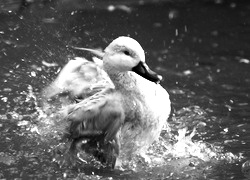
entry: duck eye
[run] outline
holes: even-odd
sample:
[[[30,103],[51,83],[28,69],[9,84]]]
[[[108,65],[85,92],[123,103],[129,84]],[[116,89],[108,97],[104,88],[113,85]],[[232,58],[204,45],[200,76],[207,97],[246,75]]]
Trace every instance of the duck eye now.
[[[129,56],[130,55],[129,51],[124,51],[124,54]]]

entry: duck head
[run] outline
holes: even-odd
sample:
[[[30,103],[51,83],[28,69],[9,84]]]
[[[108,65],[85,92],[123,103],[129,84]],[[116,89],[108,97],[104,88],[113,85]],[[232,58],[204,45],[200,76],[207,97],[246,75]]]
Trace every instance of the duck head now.
[[[121,72],[133,71],[148,80],[153,82],[158,83],[162,80],[162,76],[159,75],[151,70],[150,69],[145,62],[145,55],[144,51],[139,43],[135,40],[129,37],[125,37],[121,36],[123,37],[119,37],[110,43],[108,47],[105,50],[104,49],[105,53],[103,57],[103,62],[104,68],[108,74],[115,74]]]

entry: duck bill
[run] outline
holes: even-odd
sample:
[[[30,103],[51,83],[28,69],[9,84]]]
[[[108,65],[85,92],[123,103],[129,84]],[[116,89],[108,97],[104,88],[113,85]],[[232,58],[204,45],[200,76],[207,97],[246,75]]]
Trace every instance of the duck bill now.
[[[150,69],[145,62],[140,62],[139,64],[132,69],[132,71],[138,74],[148,80],[156,83],[160,83],[162,79],[162,76],[159,75]]]

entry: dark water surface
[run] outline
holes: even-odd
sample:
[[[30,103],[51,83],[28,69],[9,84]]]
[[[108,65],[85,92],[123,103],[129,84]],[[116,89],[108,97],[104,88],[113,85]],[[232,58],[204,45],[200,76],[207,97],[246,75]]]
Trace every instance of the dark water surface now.
[[[242,164],[250,158],[250,31],[250,1],[191,1],[170,3],[166,2],[138,4],[129,2],[112,4],[102,1],[98,3],[68,3],[64,0],[65,4],[55,3],[35,3],[14,12],[6,12],[0,14],[0,151],[0,179],[61,179],[65,178],[80,179],[231,179],[240,180],[247,179],[241,171]],[[146,167],[138,172],[124,171],[112,171],[85,165],[80,168],[59,167],[57,163],[52,162],[53,157],[52,150],[57,141],[42,135],[35,125],[40,114],[36,99],[38,94],[56,75],[60,69],[71,57],[78,56],[90,57],[88,53],[70,48],[70,45],[93,48],[105,48],[112,40],[121,35],[128,35],[136,39],[142,46],[146,52],[146,60],[150,66],[163,76],[165,80],[162,85],[169,91],[172,103],[172,116],[169,120],[171,131],[171,147],[175,144],[182,141],[200,152],[187,153],[183,156],[174,155],[176,151],[167,148],[173,158],[168,163],[161,166]],[[176,138],[181,129],[187,130],[187,139]],[[161,143],[168,141],[163,131]],[[196,131],[194,136],[188,136],[195,127]]]

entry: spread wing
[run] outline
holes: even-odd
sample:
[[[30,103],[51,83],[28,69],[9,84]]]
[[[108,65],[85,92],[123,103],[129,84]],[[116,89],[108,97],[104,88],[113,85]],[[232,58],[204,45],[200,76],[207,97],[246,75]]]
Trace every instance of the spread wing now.
[[[69,151],[71,153],[75,153],[77,148],[77,144],[81,141],[81,149],[97,158],[101,163],[105,164],[109,167],[115,168],[114,167],[116,163],[116,158],[118,157],[120,148],[119,131],[125,119],[124,110],[122,106],[120,95],[113,93],[113,89],[108,89],[110,90],[103,91],[83,100],[77,104],[71,105],[68,110],[68,114],[65,120],[69,122],[70,124],[65,135],[66,138],[72,142]]]
[[[58,95],[70,95],[71,99],[79,98],[83,99],[92,95],[105,89],[115,87],[105,71],[102,68],[101,60],[95,59],[94,63],[83,58],[78,58],[69,61],[60,72],[56,79],[48,86],[43,90],[42,94],[45,99],[49,99],[54,97]]]
[[[104,138],[104,141],[107,142],[114,140],[117,133],[124,121],[124,110],[122,106],[121,99],[120,95],[116,93],[112,93],[113,89],[108,89],[108,90],[98,93],[76,104],[70,106],[68,110],[67,120],[71,122],[69,129],[69,135],[71,139],[83,138],[92,139],[99,136]]]
[[[61,110],[59,107],[60,114],[64,117],[62,123],[66,122],[67,126],[63,129],[65,137],[72,141],[69,152],[76,152],[76,145],[83,139],[88,141],[81,144],[81,148],[93,155],[102,162],[114,166],[116,158],[119,153],[119,145],[118,132],[124,121],[124,110],[122,106],[122,99],[120,95],[114,91],[114,86],[107,74],[102,68],[102,61],[96,58],[91,62],[82,58],[75,58],[74,60],[70,60],[60,72],[56,79],[48,86],[42,92],[43,99],[47,100],[51,99],[58,100],[62,105],[65,99],[75,100],[78,103],[67,102]],[[44,103],[45,106],[48,103]]]

